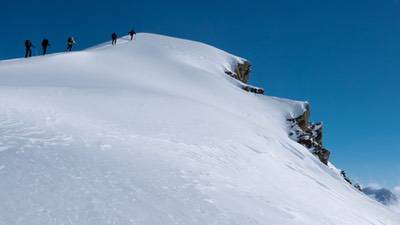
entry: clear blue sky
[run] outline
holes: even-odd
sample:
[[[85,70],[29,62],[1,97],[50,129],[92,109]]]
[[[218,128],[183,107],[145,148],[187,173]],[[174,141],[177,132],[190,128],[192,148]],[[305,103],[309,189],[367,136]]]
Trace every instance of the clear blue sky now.
[[[124,34],[133,26],[137,31],[158,33],[205,42],[251,60],[254,67],[251,83],[264,87],[267,94],[312,102],[312,119],[325,122],[325,144],[332,152],[332,160],[338,167],[346,169],[350,176],[364,184],[372,182],[391,187],[400,184],[400,144],[398,135],[400,126],[399,116],[400,106],[400,0],[338,0],[332,1],[310,0],[220,1],[216,0],[184,1],[121,0],[117,1],[91,0],[52,0],[32,1],[3,1],[0,10],[0,59],[20,57],[24,54],[23,41],[30,38],[38,46],[41,38],[46,37],[52,42],[51,52],[64,50],[67,36],[75,36],[81,49],[108,40],[112,31]]]

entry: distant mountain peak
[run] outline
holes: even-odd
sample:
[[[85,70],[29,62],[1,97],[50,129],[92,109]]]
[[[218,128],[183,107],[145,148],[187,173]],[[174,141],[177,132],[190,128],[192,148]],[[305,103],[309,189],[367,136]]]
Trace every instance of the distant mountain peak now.
[[[393,205],[399,202],[398,198],[397,197],[393,192],[388,189],[384,188],[368,187],[364,188],[361,190],[367,195],[379,202],[385,205]]]

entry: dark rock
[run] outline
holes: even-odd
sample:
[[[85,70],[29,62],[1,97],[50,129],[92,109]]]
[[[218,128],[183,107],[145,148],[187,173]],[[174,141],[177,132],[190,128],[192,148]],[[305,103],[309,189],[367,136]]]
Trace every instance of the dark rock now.
[[[228,70],[225,70],[225,73],[230,76],[233,77],[234,77],[235,74]]]
[[[360,185],[358,184],[354,184],[354,187],[358,190],[362,192],[362,189]]]
[[[247,85],[247,81],[248,82],[251,70],[251,64],[247,61],[245,61],[241,63],[238,63],[234,69],[234,72],[231,71],[227,69],[225,70],[225,74],[229,75],[229,76],[242,82],[244,84],[241,84],[241,88],[246,91],[258,94],[264,94],[264,89]]]
[[[258,94],[264,94],[264,90],[261,88],[254,87],[246,85],[242,86],[242,89],[246,91]]]
[[[330,151],[324,148],[321,148],[317,153],[318,158],[319,156],[320,161],[326,165],[328,164],[330,155]]]
[[[258,89],[257,89],[256,93],[259,94],[264,94],[264,89],[260,88]]]
[[[351,185],[352,185],[352,181],[348,178],[344,170],[342,170],[341,173],[342,176],[346,182],[347,182]]]
[[[234,71],[236,75],[238,80],[242,81],[243,83],[247,84],[247,82],[248,82],[251,70],[251,64],[247,61],[245,61],[241,63],[238,63]]]
[[[315,155],[319,158],[321,162],[327,165],[329,160],[330,151],[323,147],[323,123],[309,123],[310,113],[310,108],[308,104],[307,104],[303,113],[303,114],[296,118],[291,118],[287,120],[292,123],[292,130],[290,133],[290,137],[295,140],[300,144],[307,148]]]
[[[310,113],[309,104],[307,104],[304,113],[300,116],[296,118],[292,119],[292,121],[296,123],[302,130],[306,132],[309,128],[309,121]]]
[[[296,141],[305,147],[319,159],[323,164],[328,165],[331,152],[323,146],[323,125],[321,122],[315,123],[309,123],[310,115],[310,108],[309,104],[306,104],[303,114],[295,118],[290,118],[286,120],[291,124],[291,129],[289,135],[292,139]],[[352,181],[346,175],[344,171],[340,171],[345,181],[352,185]],[[361,186],[354,186],[361,191]]]
[[[234,71],[226,70],[225,71],[226,74],[246,84],[247,84],[250,76],[251,69],[251,65],[248,61],[244,61],[242,62],[237,64],[235,68],[234,67]]]

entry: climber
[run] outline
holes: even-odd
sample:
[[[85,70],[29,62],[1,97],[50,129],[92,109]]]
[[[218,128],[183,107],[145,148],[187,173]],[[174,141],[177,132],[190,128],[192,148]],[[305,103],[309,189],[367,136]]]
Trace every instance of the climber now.
[[[115,45],[117,41],[117,37],[118,37],[116,33],[114,31],[111,36],[112,40],[112,45]]]
[[[128,33],[130,36],[131,40],[133,40],[133,39],[136,34],[136,33],[132,28]]]
[[[41,45],[42,45],[43,55],[46,55],[47,51],[47,49],[50,45],[51,46],[48,39],[44,38],[46,39],[43,39]]]
[[[25,51],[26,49],[25,54],[25,58],[31,57],[32,55],[32,47],[34,47],[34,46],[30,40],[26,40],[25,43]]]
[[[72,51],[72,48],[75,43],[76,43],[74,39],[74,37],[69,37],[67,40],[67,47],[66,51]]]

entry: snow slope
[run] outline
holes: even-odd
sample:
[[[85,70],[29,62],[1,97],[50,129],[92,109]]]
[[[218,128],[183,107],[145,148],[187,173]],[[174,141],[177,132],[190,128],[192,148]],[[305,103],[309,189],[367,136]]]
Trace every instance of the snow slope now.
[[[0,61],[0,225],[73,225],[137,224],[150,225],[203,225],[207,224],[234,225],[400,225],[400,216],[355,190],[344,181],[333,167],[329,168],[321,163],[303,147],[288,138],[287,118],[299,115],[304,111],[304,103],[248,93],[238,88],[238,83],[224,74],[224,69],[230,69],[242,59],[201,43],[150,34],[138,34],[136,41],[119,40],[118,45],[112,46],[107,43],[80,52],[64,53],[26,59]]]

